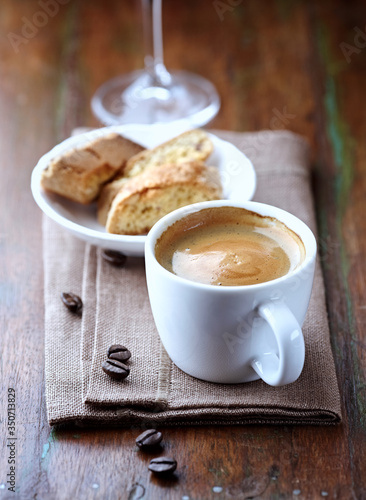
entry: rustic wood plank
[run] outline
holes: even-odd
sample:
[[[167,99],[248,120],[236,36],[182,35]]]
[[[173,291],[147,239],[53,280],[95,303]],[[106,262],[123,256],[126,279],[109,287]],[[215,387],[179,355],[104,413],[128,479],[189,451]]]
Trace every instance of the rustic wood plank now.
[[[0,185],[2,205],[1,253],[2,291],[0,305],[1,324],[0,329],[2,381],[2,427],[1,440],[2,448],[0,468],[1,474],[0,482],[6,486],[0,493],[5,499],[15,495],[7,490],[6,475],[9,471],[7,441],[8,435],[5,430],[7,388],[13,388],[16,392],[16,482],[19,498],[25,498],[29,492],[36,492],[47,481],[40,459],[43,445],[47,440],[50,430],[46,420],[44,399],[43,340],[43,271],[40,227],[41,215],[34,203],[30,191],[30,174],[40,155],[47,151],[54,143],[54,120],[57,97],[58,69],[55,65],[54,53],[46,48],[52,46],[56,53],[60,50],[51,30],[56,28],[61,19],[56,18],[49,22],[49,29],[44,29],[32,38],[24,38],[25,42],[15,48],[10,44],[8,35],[14,33],[20,36],[23,25],[22,17],[30,21],[38,10],[36,3],[20,2],[15,5],[10,2],[2,5],[0,23],[3,36],[1,40],[0,116],[2,172]]]
[[[137,9],[133,3],[119,0],[65,3],[16,53],[6,34],[21,33],[24,18],[33,22],[41,8],[38,0],[3,1],[0,28],[5,35],[0,42],[0,126],[2,223],[0,252],[2,292],[0,306],[1,365],[3,388],[14,387],[17,392],[17,485],[19,498],[139,498],[139,491],[145,490],[145,498],[173,499],[190,498],[321,498],[322,492],[330,498],[362,498],[366,493],[363,479],[366,471],[365,392],[365,274],[365,158],[365,122],[362,106],[365,84],[365,51],[354,44],[354,26],[364,30],[365,8],[361,1],[289,2],[231,2],[224,0],[225,12],[218,10],[218,2],[164,2],[164,16],[167,66],[200,72],[215,82],[223,99],[223,108],[211,126],[230,130],[288,129],[305,135],[312,146],[317,166],[315,180],[321,247],[334,352],[344,409],[344,424],[335,428],[276,426],[224,427],[165,429],[165,452],[176,456],[179,463],[177,481],[165,482],[151,478],[146,466],[150,457],[136,450],[133,443],[139,429],[50,429],[46,421],[43,380],[43,317],[40,213],[29,192],[30,173],[39,156],[70,133],[75,126],[97,124],[89,109],[91,95],[105,79],[142,66],[142,47]],[[348,62],[339,45],[344,42],[355,47]],[[0,454],[0,471],[7,470],[6,454]],[[0,489],[0,498],[12,498],[10,491]],[[6,407],[6,392],[2,391],[2,408]],[[2,450],[6,450],[5,434],[1,434]]]
[[[365,171],[363,163],[365,122],[359,107],[359,97],[365,85],[366,56],[355,44],[355,27],[364,32],[366,28],[360,21],[364,15],[364,6],[359,2],[354,2],[351,9],[342,4],[333,13],[326,4],[313,12],[314,39],[319,56],[318,63],[323,87],[319,97],[322,103],[322,112],[318,114],[318,132],[322,142],[319,148],[319,166],[317,170],[317,198],[319,206],[319,224],[323,241],[323,262],[328,294],[328,305],[336,365],[338,371],[345,414],[346,436],[350,452],[350,464],[355,498],[361,498],[365,494],[363,480],[366,469],[365,394],[366,368],[364,352],[365,346],[365,333],[361,327],[366,315],[361,305],[365,296],[364,263],[361,254],[365,244],[363,231],[364,223],[359,203],[364,196]],[[341,44],[351,45],[358,51],[350,57]]]

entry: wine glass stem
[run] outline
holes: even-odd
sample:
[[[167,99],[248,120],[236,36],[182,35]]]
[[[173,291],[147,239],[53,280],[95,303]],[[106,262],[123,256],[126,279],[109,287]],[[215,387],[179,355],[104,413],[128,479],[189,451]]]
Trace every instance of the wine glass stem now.
[[[171,82],[171,76],[165,67],[164,63],[163,54],[162,18],[162,0],[141,0],[142,6],[143,22],[143,26],[145,42],[145,71],[151,76],[154,85],[165,87],[169,86]]]

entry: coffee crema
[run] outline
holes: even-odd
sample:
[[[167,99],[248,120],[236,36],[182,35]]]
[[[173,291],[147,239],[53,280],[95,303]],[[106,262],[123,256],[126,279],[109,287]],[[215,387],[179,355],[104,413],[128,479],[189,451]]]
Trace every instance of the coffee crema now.
[[[272,217],[260,215],[242,208],[228,206],[207,208],[186,216],[168,227],[156,242],[155,253],[158,262],[169,271],[187,280],[213,285],[232,286],[253,285],[273,280],[285,275],[297,268],[305,259],[305,247],[300,237],[283,223]]]

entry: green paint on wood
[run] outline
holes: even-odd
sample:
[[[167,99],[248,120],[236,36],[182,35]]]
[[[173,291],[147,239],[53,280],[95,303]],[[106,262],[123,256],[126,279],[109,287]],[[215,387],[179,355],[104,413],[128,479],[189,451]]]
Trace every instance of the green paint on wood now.
[[[51,451],[54,446],[54,444],[58,439],[56,431],[54,428],[52,428],[47,440],[47,441],[43,446],[41,457],[41,463],[44,468],[47,465]]]
[[[335,82],[333,77],[328,76],[326,84],[325,102],[325,106],[327,117],[327,130],[333,151],[334,159],[337,169],[337,176],[335,182],[335,191],[337,203],[337,207],[340,217],[344,216],[353,182],[353,162],[354,140],[351,135],[348,126],[343,121],[338,108],[337,101],[337,94]]]
[[[41,457],[41,461],[43,461],[46,457],[49,451],[50,447],[50,443],[48,442],[43,445],[43,449]]]
[[[343,65],[334,60],[330,47],[329,37],[326,26],[322,25],[318,28],[317,36],[319,52],[326,71],[326,80],[324,100],[324,105],[326,114],[327,134],[332,149],[333,157],[336,168],[336,177],[334,185],[334,191],[336,203],[337,236],[340,242],[340,254],[341,272],[346,301],[347,321],[345,328],[349,328],[351,340],[356,338],[351,291],[348,282],[348,276],[350,268],[347,252],[347,247],[343,237],[343,223],[354,180],[354,173],[353,169],[354,161],[355,142],[339,108],[339,96],[340,90],[337,86],[336,81],[337,74]],[[357,345],[351,341],[350,349],[354,374],[354,398],[359,414],[359,421],[362,427],[366,430],[366,393],[362,389],[365,383],[361,366],[358,357]]]
[[[324,65],[326,74],[324,102],[326,117],[327,134],[332,148],[334,160],[337,170],[337,175],[335,183],[335,192],[337,204],[337,213],[340,224],[342,223],[342,217],[344,216],[353,182],[353,165],[354,159],[353,154],[355,143],[347,124],[343,119],[342,115],[339,109],[339,88],[337,88],[335,78],[341,69],[340,65],[333,61],[333,55],[330,49],[329,37],[326,26],[321,26],[318,30],[318,45],[320,56]]]

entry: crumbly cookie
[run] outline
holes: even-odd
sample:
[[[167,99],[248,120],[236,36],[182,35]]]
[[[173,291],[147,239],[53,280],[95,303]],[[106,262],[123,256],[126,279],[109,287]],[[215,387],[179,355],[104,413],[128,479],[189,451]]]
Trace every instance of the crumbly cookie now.
[[[105,136],[97,138],[81,147],[70,150],[52,160],[46,169],[42,172],[41,184],[44,189],[56,193],[74,201],[84,204],[88,204],[97,198],[104,184],[123,170],[129,158],[144,150],[141,146],[116,133],[112,133]]]
[[[158,166],[132,178],[122,184],[118,193],[114,198],[109,211],[106,224],[106,230],[111,233],[118,234],[128,234],[133,235],[146,234],[159,219],[168,213],[183,206],[198,202],[222,198],[222,190],[218,170],[214,167],[208,167],[204,163],[196,161],[179,164],[170,164]]]
[[[206,133],[200,129],[195,129],[186,132],[150,150],[146,150],[129,159],[124,170],[123,175],[127,177],[132,177],[142,173],[148,169],[165,164],[178,164],[190,161],[204,161],[209,157],[213,150],[213,146],[212,142]]]

